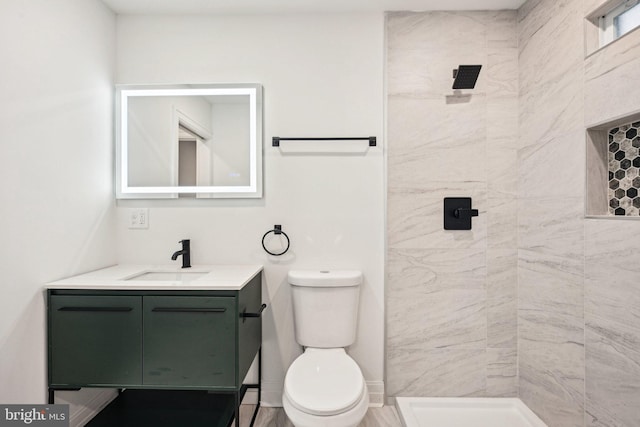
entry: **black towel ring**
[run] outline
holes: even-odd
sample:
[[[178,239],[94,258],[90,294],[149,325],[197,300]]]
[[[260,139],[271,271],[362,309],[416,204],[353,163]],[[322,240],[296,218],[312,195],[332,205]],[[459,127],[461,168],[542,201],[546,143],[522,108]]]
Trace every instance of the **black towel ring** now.
[[[281,225],[276,225],[275,224],[274,229],[268,231],[263,235],[262,240],[262,246],[265,251],[269,254],[273,256],[280,256],[284,254],[289,250],[290,244],[290,240],[287,234],[281,229]],[[273,233],[277,235],[281,234],[285,236],[287,243],[286,247],[283,252],[278,253],[274,253],[268,250],[265,245],[265,238],[271,233]]]

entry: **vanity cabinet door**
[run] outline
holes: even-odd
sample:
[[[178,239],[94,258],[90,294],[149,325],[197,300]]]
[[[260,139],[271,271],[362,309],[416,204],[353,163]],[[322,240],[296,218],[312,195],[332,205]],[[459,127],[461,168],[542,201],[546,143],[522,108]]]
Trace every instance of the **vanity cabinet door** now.
[[[142,363],[142,296],[77,296],[51,295],[49,301],[49,385],[87,386],[136,385],[141,383]]]
[[[235,359],[236,297],[145,296],[143,301],[144,311],[143,321],[144,330],[143,385],[199,387],[235,387]]]

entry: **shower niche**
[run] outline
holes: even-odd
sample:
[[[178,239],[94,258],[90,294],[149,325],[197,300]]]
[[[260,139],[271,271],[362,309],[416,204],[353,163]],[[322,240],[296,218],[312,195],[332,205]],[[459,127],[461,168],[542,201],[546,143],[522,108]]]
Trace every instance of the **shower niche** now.
[[[587,129],[587,142],[586,156],[587,160],[586,193],[586,217],[629,218],[640,218],[640,112],[622,118],[609,121],[596,125]]]

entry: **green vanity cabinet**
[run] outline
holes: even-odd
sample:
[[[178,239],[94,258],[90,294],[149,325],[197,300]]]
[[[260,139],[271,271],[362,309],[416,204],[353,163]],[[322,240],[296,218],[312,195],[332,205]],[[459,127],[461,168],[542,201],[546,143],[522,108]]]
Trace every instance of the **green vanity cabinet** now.
[[[143,381],[144,385],[161,385],[234,387],[236,351],[235,346],[235,328],[238,315],[235,307],[236,299],[232,297],[182,296],[145,296],[143,302],[144,307],[143,324],[144,334]]]
[[[118,289],[114,290],[86,289],[48,289],[48,370],[50,391],[86,387],[109,387],[139,389],[204,390],[227,392],[237,392],[261,346],[261,274],[258,273],[240,290],[188,290]]]
[[[140,322],[142,314],[142,298],[137,296],[52,295],[50,299],[49,315],[49,341],[50,345],[49,360],[50,385],[85,386],[107,386],[117,384],[123,386],[140,384],[142,363],[142,326]]]

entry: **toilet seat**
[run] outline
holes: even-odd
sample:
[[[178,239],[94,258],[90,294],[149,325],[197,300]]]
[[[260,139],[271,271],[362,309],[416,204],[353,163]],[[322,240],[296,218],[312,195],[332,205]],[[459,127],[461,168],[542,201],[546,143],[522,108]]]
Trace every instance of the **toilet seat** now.
[[[305,352],[293,362],[286,374],[284,392],[287,398],[296,409],[308,414],[322,416],[333,415],[348,411],[357,405],[362,399],[366,389],[362,373],[356,362],[346,354],[343,348],[333,349],[325,349],[307,348]]]

